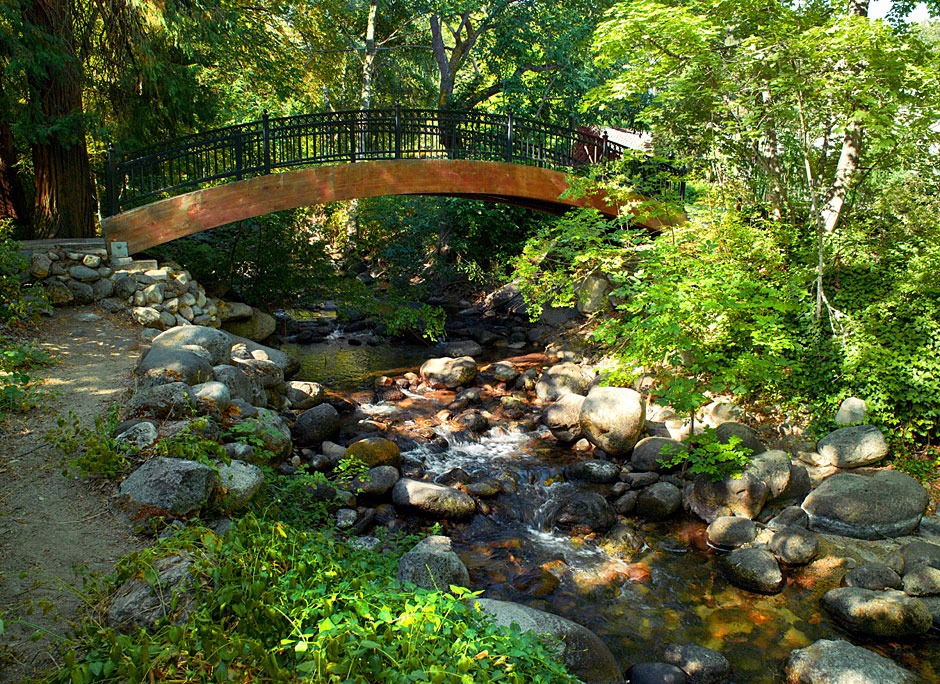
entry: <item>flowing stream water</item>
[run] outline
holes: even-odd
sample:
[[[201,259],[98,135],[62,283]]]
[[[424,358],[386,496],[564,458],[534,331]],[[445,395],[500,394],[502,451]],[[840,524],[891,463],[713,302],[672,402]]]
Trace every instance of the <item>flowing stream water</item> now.
[[[788,654],[821,638],[841,638],[864,643],[836,629],[821,610],[819,596],[834,586],[831,572],[822,577],[813,567],[788,569],[788,584],[781,594],[766,597],[735,588],[725,580],[717,564],[719,553],[705,542],[705,524],[689,515],[655,523],[634,519],[616,527],[612,535],[597,538],[574,536],[552,529],[551,514],[559,498],[576,491],[603,491],[600,486],[565,481],[564,466],[585,457],[559,445],[546,431],[521,432],[496,427],[480,437],[434,428],[448,443],[446,450],[426,444],[403,453],[407,461],[420,463],[429,479],[461,469],[474,481],[489,479],[498,482],[503,493],[486,501],[487,512],[448,530],[457,551],[469,569],[472,589],[483,590],[485,597],[515,601],[567,617],[600,634],[624,669],[636,662],[659,660],[667,643],[693,643],[721,651],[732,663],[735,684],[783,682],[782,665]],[[337,341],[311,346],[286,346],[284,350],[302,359],[301,377],[314,379],[335,390],[353,391],[379,375],[401,375],[435,354],[433,347],[350,346]],[[905,643],[883,642],[863,644],[940,683],[940,642],[935,635]],[[433,415],[443,405],[419,395],[410,395],[406,406],[386,402],[360,404],[360,410],[376,417]]]

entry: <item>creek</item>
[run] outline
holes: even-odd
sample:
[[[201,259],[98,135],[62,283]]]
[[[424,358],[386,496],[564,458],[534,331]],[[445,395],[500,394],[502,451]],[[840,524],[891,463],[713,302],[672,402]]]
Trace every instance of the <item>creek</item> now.
[[[832,572],[820,571],[816,564],[787,570],[787,587],[778,595],[764,596],[743,591],[729,584],[718,567],[720,552],[708,546],[703,522],[687,513],[656,523],[630,516],[606,536],[577,536],[551,529],[552,508],[562,495],[577,491],[605,492],[609,487],[566,481],[564,466],[588,457],[558,443],[544,427],[528,431],[508,422],[478,436],[435,425],[433,430],[447,441],[446,450],[424,443],[403,452],[407,463],[418,464],[428,479],[453,477],[458,467],[475,481],[486,479],[498,482],[502,491],[496,498],[484,499],[484,513],[445,529],[470,573],[472,589],[483,591],[485,597],[518,602],[570,618],[600,635],[624,669],[634,663],[659,660],[667,643],[693,643],[720,651],[732,662],[734,684],[783,682],[782,664],[790,652],[822,638],[845,639],[868,646],[933,681],[940,681],[940,651],[936,635],[905,643],[888,642],[866,643],[835,628],[822,611],[819,597],[835,585]],[[433,417],[445,404],[431,392],[426,397],[408,392],[404,402],[373,402],[370,391],[377,375],[396,377],[416,369],[424,359],[442,355],[440,348],[415,346],[351,346],[340,338],[319,345],[284,345],[283,350],[302,360],[299,377],[314,379],[357,400],[363,413],[399,425],[434,425]]]

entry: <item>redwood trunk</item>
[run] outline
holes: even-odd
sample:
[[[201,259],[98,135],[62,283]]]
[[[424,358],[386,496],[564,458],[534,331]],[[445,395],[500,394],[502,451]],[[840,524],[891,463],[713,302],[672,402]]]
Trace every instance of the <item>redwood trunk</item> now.
[[[25,224],[29,222],[29,209],[23,187],[16,166],[18,155],[15,147],[12,129],[7,121],[1,121],[0,126],[0,219],[11,219],[18,224]]]
[[[65,237],[92,237],[95,232],[94,218],[95,198],[85,140],[81,83],[81,67],[73,46],[71,7],[68,0],[39,0],[28,4],[27,20],[56,39],[62,51],[63,61],[61,66],[47,68],[45,75],[30,80],[30,96],[38,105],[45,124],[53,126],[48,134],[33,144],[35,195],[33,220],[34,234],[36,238]]]

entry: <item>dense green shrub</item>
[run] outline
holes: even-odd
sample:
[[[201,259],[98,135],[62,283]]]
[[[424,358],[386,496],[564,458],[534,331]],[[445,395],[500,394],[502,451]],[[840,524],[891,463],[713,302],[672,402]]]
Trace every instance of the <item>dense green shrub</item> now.
[[[135,576],[153,581],[153,562],[163,556],[183,552],[193,555],[196,592],[195,606],[184,624],[158,623],[156,634],[136,633],[124,636],[90,618],[79,629],[80,639],[64,657],[64,665],[48,678],[53,683],[177,681],[326,682],[372,683],[451,682],[575,682],[536,636],[497,628],[464,602],[473,595],[465,589],[453,588],[454,594],[421,590],[405,591],[394,578],[398,555],[355,548],[325,531],[305,532],[279,522],[270,522],[248,515],[221,539],[203,528],[190,528],[120,562],[114,576],[98,590],[109,589]]]

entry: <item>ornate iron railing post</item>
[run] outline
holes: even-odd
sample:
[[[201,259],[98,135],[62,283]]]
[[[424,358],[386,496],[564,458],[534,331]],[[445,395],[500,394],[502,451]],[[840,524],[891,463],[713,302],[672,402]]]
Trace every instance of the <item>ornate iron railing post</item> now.
[[[603,163],[607,161],[608,147],[608,142],[609,138],[608,136],[608,132],[605,130],[602,137],[602,144],[600,160],[599,161]]]
[[[263,151],[263,168],[264,174],[271,174],[270,129],[268,110],[264,110],[262,116]]]
[[[242,180],[243,176],[244,162],[243,156],[244,152],[244,133],[239,130],[234,140],[235,166],[235,176],[236,180]]]
[[[113,142],[108,146],[108,155],[106,167],[106,182],[105,186],[106,196],[106,206],[107,216],[114,216],[120,213],[120,204],[117,190],[116,179],[117,170],[116,167],[116,154]]]
[[[394,119],[395,133],[394,147],[395,159],[400,159],[402,156],[402,130],[401,107],[400,100],[397,100],[395,106]]]
[[[506,149],[505,158],[507,162],[511,163],[513,156],[513,130],[514,124],[512,114],[510,111],[507,115],[507,124]]]

